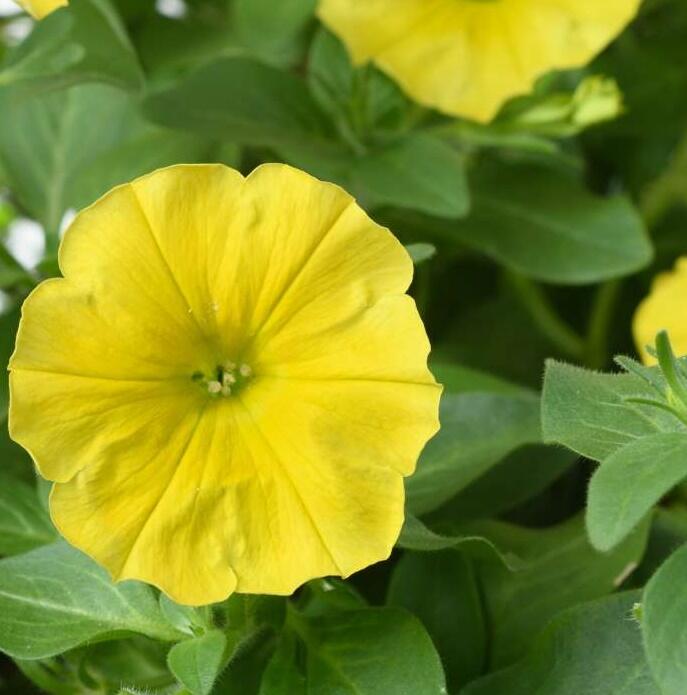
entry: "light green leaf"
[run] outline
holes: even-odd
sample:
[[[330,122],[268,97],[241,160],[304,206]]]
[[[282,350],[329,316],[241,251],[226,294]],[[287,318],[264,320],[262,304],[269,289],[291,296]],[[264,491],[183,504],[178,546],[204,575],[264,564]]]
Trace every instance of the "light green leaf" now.
[[[609,597],[573,608],[557,616],[531,647],[526,657],[513,666],[475,681],[462,691],[461,695],[565,695],[661,695],[661,691],[654,682],[643,654],[639,626],[631,619],[631,610],[639,594],[632,592]]]
[[[535,395],[523,389],[520,393],[511,395],[492,393],[443,394],[440,412],[441,430],[428,444],[422,454],[415,474],[406,481],[407,507],[413,514],[422,514],[437,508],[504,458],[507,454],[524,445],[541,441],[539,401]]]
[[[464,554],[451,550],[433,553],[406,553],[394,569],[387,598],[387,603],[405,608],[419,618],[429,633],[441,658],[446,673],[449,692],[457,692],[458,688],[480,675],[486,665],[488,641],[487,632],[478,583],[471,563]]]
[[[218,630],[213,630],[201,636],[175,644],[170,651],[168,657],[168,664],[171,671],[181,684],[193,695],[209,695],[222,668],[227,641],[223,633]]]
[[[86,642],[116,637],[129,632],[139,633],[156,639],[171,641],[181,637],[164,619],[151,588],[138,582],[129,581],[114,585],[104,571],[90,559],[64,542],[59,542],[15,557],[0,560],[0,649],[14,658],[39,659],[62,653]]]
[[[194,162],[207,156],[207,142],[194,137],[187,137],[147,124],[138,113],[136,102],[123,92],[101,85],[78,87],[25,100],[16,91],[6,90],[0,94],[0,160],[5,168],[12,190],[30,214],[40,221],[49,233],[56,237],[65,211],[86,206],[112,187],[156,168],[183,161]]]
[[[405,247],[410,256],[413,261],[414,265],[418,265],[434,257],[436,253],[436,248],[432,244],[422,243],[416,243],[414,244],[410,244]]]
[[[390,693],[397,695],[446,695],[446,685],[441,663],[429,636],[419,621],[406,611],[395,608],[371,608],[338,613],[306,621],[300,618],[297,630],[307,649],[305,676],[308,695],[375,695]]]
[[[56,541],[57,533],[41,504],[35,489],[23,482],[3,473],[0,477],[0,555],[16,555]]]
[[[651,579],[645,589],[642,602],[642,628],[646,652],[652,672],[661,689],[662,695],[684,695],[687,678],[687,605],[685,589],[687,582],[687,544],[672,555]]]
[[[491,646],[492,667],[504,667],[524,655],[533,637],[558,613],[581,602],[601,597],[612,592],[624,583],[640,562],[646,546],[649,524],[644,523],[622,543],[609,553],[599,553],[589,543],[584,526],[584,519],[580,515],[562,524],[544,529],[529,529],[498,522],[475,522],[464,527],[465,532],[485,536],[498,547],[516,554],[523,562],[522,568],[513,574],[493,563],[483,566],[484,594],[494,631]]]
[[[590,483],[586,517],[587,528],[592,544],[601,551],[611,549],[624,539],[658,501],[676,485],[687,477],[687,432],[654,434],[631,442],[616,451],[604,461],[595,473]]]
[[[633,374],[602,374],[549,360],[546,370],[542,398],[542,426],[545,442],[559,443],[587,457],[601,461],[622,447],[640,438],[663,432],[687,431],[684,425],[671,414],[655,408],[648,408],[627,402],[628,397],[656,397],[655,391],[641,378]],[[654,369],[649,372],[656,379],[661,380],[659,372]]]
[[[127,90],[139,90],[143,83],[143,74],[136,55],[117,12],[108,0],[70,0],[69,6],[56,11],[37,24],[27,39],[10,54],[0,75],[0,86],[14,85],[30,92],[32,98],[36,91],[58,89],[85,82],[104,82]]]

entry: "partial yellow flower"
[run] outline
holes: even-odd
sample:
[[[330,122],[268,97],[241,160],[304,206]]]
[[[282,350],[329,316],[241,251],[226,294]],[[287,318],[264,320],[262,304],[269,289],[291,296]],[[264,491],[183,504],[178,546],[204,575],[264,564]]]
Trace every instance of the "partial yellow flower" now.
[[[572,68],[586,64],[618,34],[637,13],[641,0],[320,0],[318,13],[321,19],[347,46],[356,64],[372,61],[393,78],[418,102],[449,114],[486,122],[492,119],[509,98],[529,92],[537,78],[552,70]]]
[[[687,315],[684,310],[687,303],[687,256],[677,260],[674,270],[659,274],[654,280],[650,293],[639,306],[633,319],[633,332],[638,351],[646,364],[655,364],[657,360],[648,353],[647,346],[653,346],[658,333],[663,330],[668,331],[674,353],[679,356],[687,355]]]
[[[22,7],[30,14],[36,18],[41,19],[56,10],[60,8],[68,5],[68,0],[17,0],[17,3]]]
[[[427,367],[428,341],[413,300],[405,294],[412,277],[412,260],[389,231],[373,223],[345,191],[285,165],[264,165],[247,177],[221,165],[181,165],[162,170],[115,189],[77,217],[66,234],[59,255],[64,278],[43,282],[26,301],[11,366],[10,434],[31,453],[42,475],[55,482],[50,501],[52,518],[64,537],[108,568],[115,579],[135,578],[154,584],[179,603],[199,605],[222,600],[232,592],[288,594],[306,580],[325,575],[346,576],[388,556],[403,522],[403,477],[412,473],[422,447],[437,429],[440,390]]]

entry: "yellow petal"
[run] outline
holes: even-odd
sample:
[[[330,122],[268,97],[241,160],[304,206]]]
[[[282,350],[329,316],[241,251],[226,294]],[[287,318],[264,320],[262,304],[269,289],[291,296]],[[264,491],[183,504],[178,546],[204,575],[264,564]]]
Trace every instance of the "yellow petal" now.
[[[57,9],[68,5],[68,0],[17,0],[18,4],[33,16],[40,20]]]
[[[538,77],[552,70],[578,67],[588,62],[616,36],[637,13],[641,0],[414,0],[321,0],[318,13],[322,20],[348,47],[354,60],[359,63],[371,60],[392,77],[418,102],[449,114],[484,121],[490,121],[509,98],[529,91]]]
[[[284,165],[262,166],[246,179],[222,165],[173,166],[116,189],[79,216],[65,236],[59,259],[65,278],[44,283],[27,300],[11,366],[11,435],[31,452],[43,475],[56,482],[51,499],[52,518],[67,539],[106,566],[115,578],[138,578],[156,585],[180,603],[199,604],[223,600],[232,590],[285,594],[312,577],[349,573],[389,556],[403,519],[403,476],[411,473],[423,444],[436,431],[440,390],[426,366],[429,344],[413,301],[404,294],[412,277],[411,259],[389,231],[373,223],[344,191]]]
[[[676,264],[674,270],[660,274],[655,279],[649,294],[639,306],[633,319],[633,332],[637,348],[645,364],[656,364],[656,359],[649,354],[646,348],[654,346],[656,335],[663,330],[668,331],[674,352],[679,356],[687,355],[687,324],[684,309],[687,298],[687,258],[681,258]]]

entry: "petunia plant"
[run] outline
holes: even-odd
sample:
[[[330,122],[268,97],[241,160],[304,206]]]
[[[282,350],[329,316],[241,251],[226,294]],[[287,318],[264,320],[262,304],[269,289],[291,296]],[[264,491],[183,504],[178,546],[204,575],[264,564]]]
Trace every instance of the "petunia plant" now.
[[[0,694],[139,695],[685,695],[687,685],[687,316],[687,70],[687,6],[677,0],[0,0],[0,354],[6,367],[0,394]]]

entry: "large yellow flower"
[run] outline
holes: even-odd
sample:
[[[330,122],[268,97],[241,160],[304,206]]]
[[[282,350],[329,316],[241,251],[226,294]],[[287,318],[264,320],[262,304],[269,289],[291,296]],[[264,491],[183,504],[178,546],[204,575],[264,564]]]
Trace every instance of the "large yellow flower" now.
[[[356,64],[372,60],[399,83],[418,102],[449,114],[484,121],[490,121],[508,98],[529,92],[536,79],[551,70],[577,67],[586,63],[618,34],[637,12],[641,0],[320,0],[319,15],[323,22],[345,42]]]
[[[202,604],[221,600],[232,592],[288,594],[310,577],[347,575],[388,556],[403,522],[403,477],[411,473],[425,441],[437,430],[440,389],[427,368],[428,340],[412,299],[405,294],[413,273],[410,257],[389,231],[373,223],[346,192],[284,165],[263,165],[247,178],[221,165],[183,165],[161,170],[116,189],[79,215],[64,238],[59,259],[64,278],[43,282],[26,301],[11,367],[10,432],[31,453],[42,475],[55,483],[50,502],[53,521],[68,540],[107,567],[115,579],[135,578],[155,584],[181,604]]]
[[[687,305],[687,257],[679,259],[673,271],[662,273],[655,278],[650,293],[639,306],[634,316],[633,331],[637,347],[645,364],[655,364],[656,360],[647,351],[647,346],[653,346],[657,334],[662,330],[667,330],[675,353],[680,356],[687,355],[687,313],[684,309]]]
[[[68,0],[17,0],[18,4],[33,16],[40,20],[57,9],[68,5]]]

